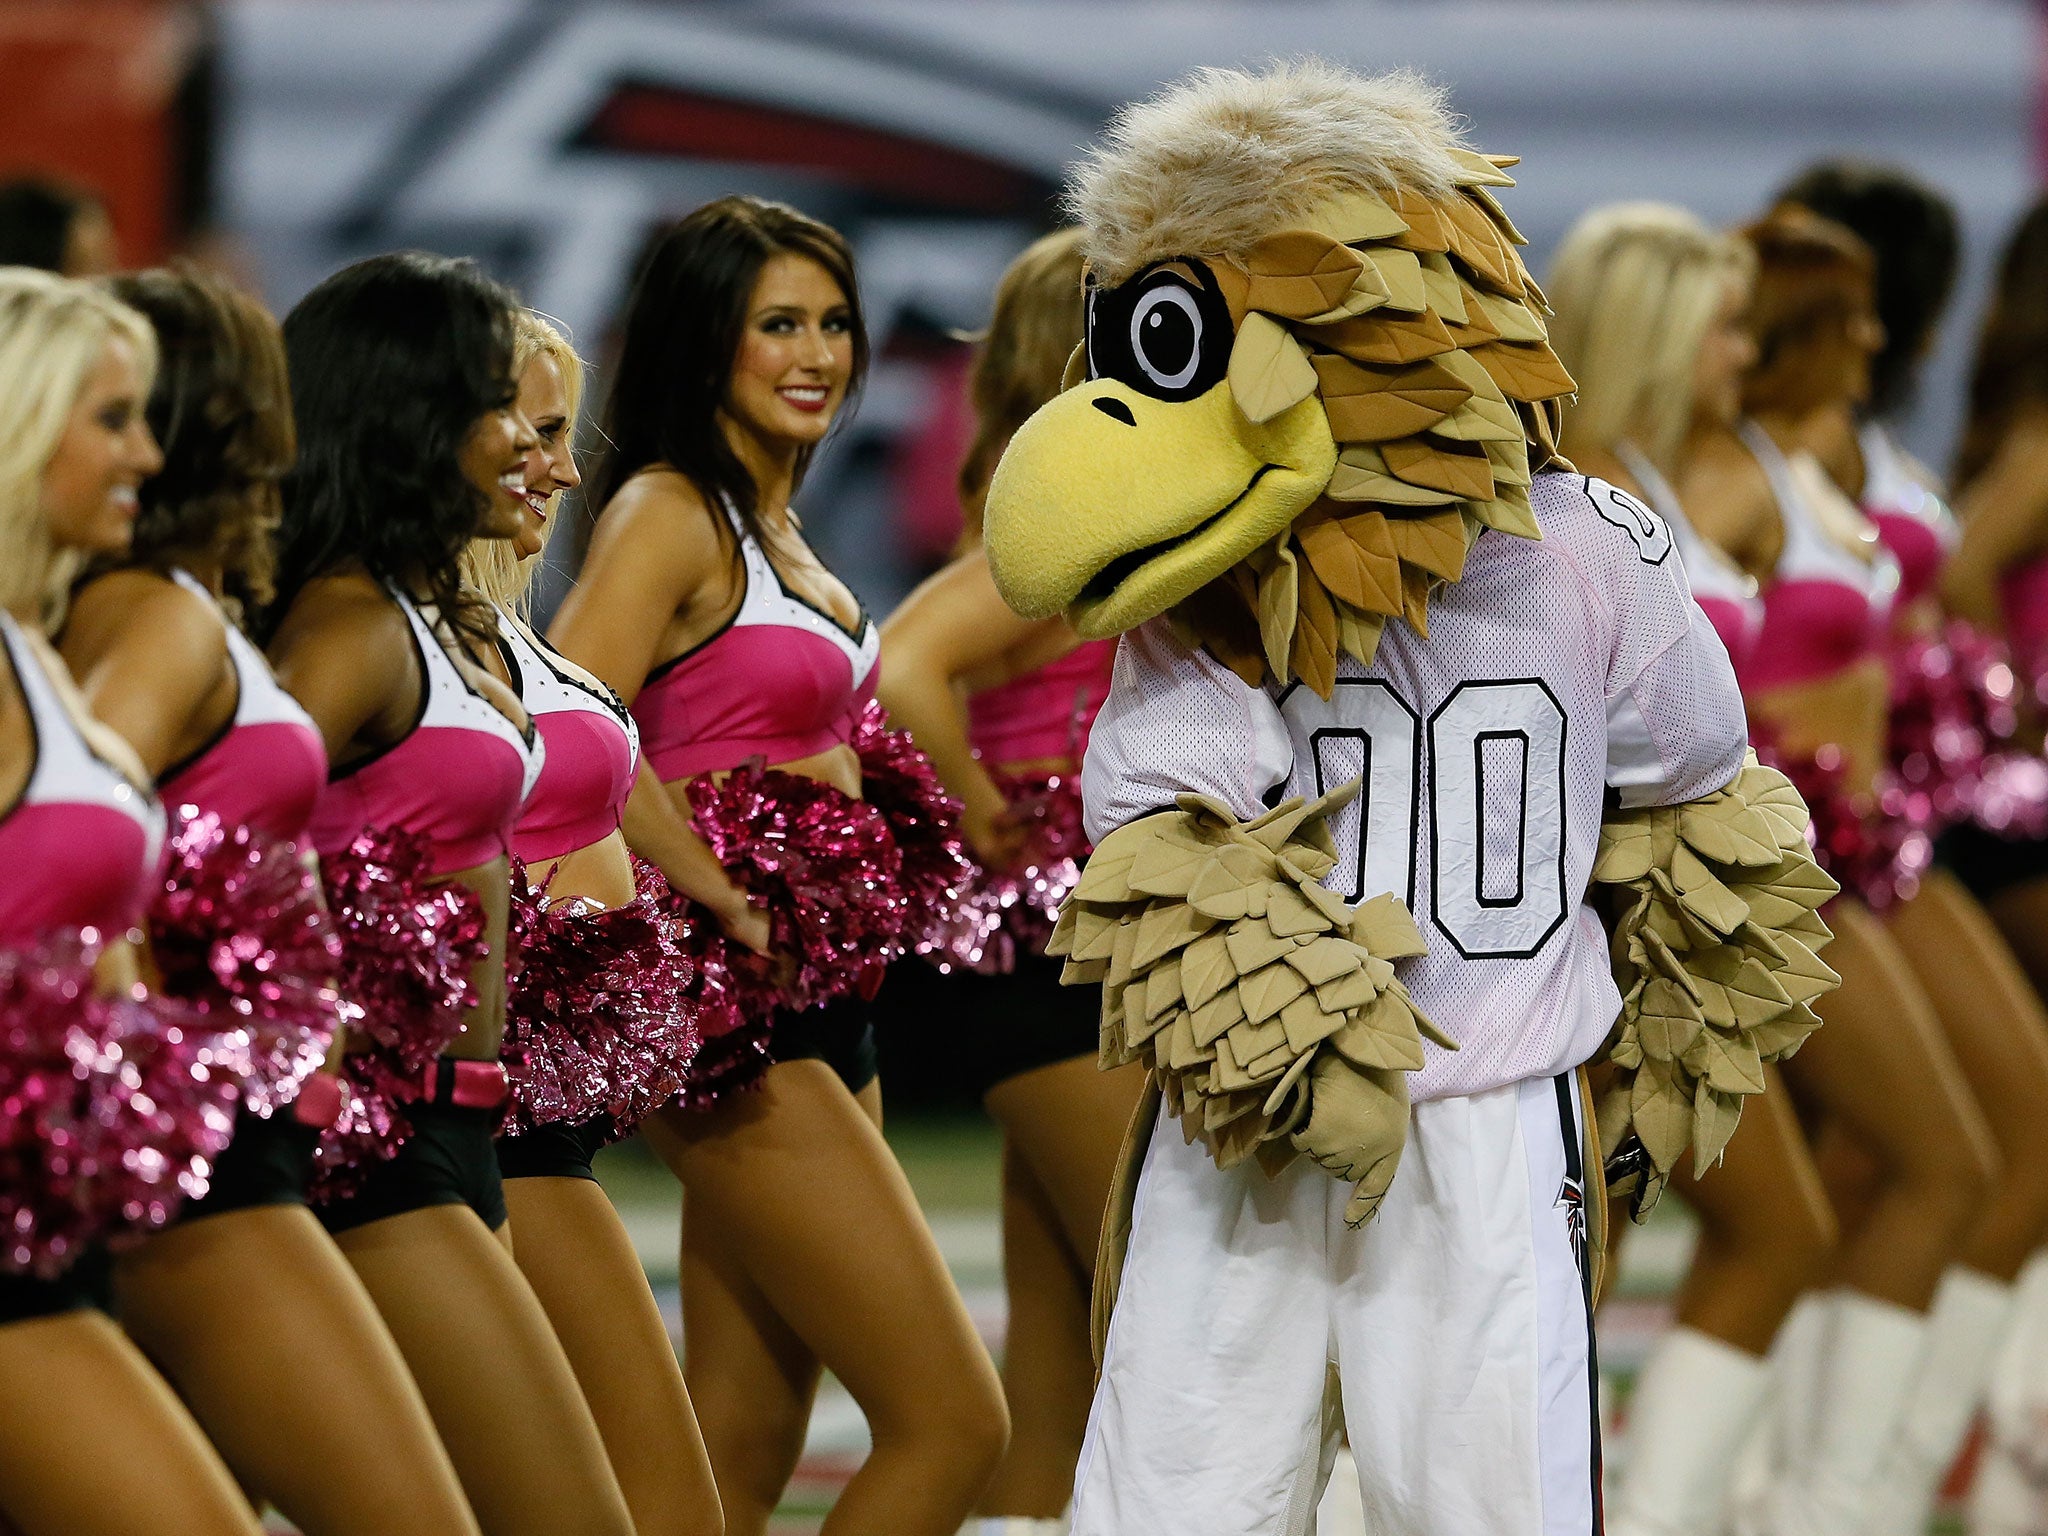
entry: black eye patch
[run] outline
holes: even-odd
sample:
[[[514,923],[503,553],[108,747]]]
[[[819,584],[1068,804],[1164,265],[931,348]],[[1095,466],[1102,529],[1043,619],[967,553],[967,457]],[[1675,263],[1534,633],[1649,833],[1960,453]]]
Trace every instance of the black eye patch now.
[[[1187,401],[1205,393],[1225,377],[1235,338],[1228,307],[1210,269],[1200,262],[1181,262],[1199,278],[1193,282],[1180,271],[1154,266],[1112,289],[1090,288],[1087,299],[1087,354],[1089,378],[1113,379],[1147,396],[1169,402]]]

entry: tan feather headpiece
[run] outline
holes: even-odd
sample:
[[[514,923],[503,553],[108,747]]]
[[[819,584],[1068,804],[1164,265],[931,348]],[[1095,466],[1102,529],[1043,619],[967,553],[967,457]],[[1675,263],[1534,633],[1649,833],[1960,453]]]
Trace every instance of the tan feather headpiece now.
[[[1083,226],[1091,274],[1090,340],[1069,371],[1070,390],[1019,432],[991,493],[987,536],[996,577],[1020,612],[1065,610],[1084,634],[1112,633],[1166,611],[1248,680],[1299,678],[1327,696],[1340,653],[1370,662],[1386,620],[1399,617],[1425,633],[1430,586],[1457,578],[1481,529],[1539,538],[1527,495],[1534,470],[1557,458],[1558,403],[1574,386],[1546,340],[1544,298],[1520,262],[1521,237],[1494,196],[1513,160],[1468,150],[1436,91],[1406,74],[1367,80],[1314,60],[1254,74],[1211,70],[1123,114],[1078,176],[1071,207]],[[1183,337],[1155,290],[1177,286],[1193,298],[1167,296],[1195,324],[1194,360],[1176,373]],[[1119,426],[1164,438],[1154,451]],[[1143,354],[1164,347],[1164,374]],[[1219,374],[1198,400],[1189,390]]]

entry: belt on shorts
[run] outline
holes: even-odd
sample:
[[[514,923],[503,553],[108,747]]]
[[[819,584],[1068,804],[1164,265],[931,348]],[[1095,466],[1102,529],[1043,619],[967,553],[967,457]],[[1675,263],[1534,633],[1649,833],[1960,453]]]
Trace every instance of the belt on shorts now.
[[[503,1063],[495,1061],[441,1058],[427,1066],[416,1081],[406,1085],[405,1101],[478,1109],[496,1108],[506,1103],[511,1091],[509,1079]]]

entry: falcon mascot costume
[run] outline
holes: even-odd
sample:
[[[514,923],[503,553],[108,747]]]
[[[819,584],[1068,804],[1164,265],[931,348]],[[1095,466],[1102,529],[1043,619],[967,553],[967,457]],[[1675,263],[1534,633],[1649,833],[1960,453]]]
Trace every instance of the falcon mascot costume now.
[[[1075,1536],[1228,1536],[1307,1531],[1340,1429],[1348,1431],[1376,1536],[1559,1536],[1598,1528],[1598,1416],[1591,1324],[1606,1169],[1640,1214],[1685,1152],[1711,1167],[1763,1071],[1815,1028],[1828,882],[1807,852],[1805,807],[1782,777],[1749,761],[1739,691],[1657,516],[1560,457],[1558,407],[1574,386],[1546,342],[1546,307],[1499,200],[1512,160],[1468,149],[1437,91],[1407,75],[1366,79],[1314,60],[1254,74],[1208,70],[1119,115],[1071,193],[1088,260],[1087,334],[1059,395],[1024,425],[1001,460],[987,504],[987,554],[1005,600],[1028,618],[1063,613],[1084,637],[1124,636],[1082,777],[1094,854],[1053,940],[1071,979],[1103,982],[1102,1058],[1147,1063],[1158,1091],[1137,1125],[1101,1268],[1102,1374],[1076,1479]],[[1611,1062],[1596,1135],[1584,1067]]]

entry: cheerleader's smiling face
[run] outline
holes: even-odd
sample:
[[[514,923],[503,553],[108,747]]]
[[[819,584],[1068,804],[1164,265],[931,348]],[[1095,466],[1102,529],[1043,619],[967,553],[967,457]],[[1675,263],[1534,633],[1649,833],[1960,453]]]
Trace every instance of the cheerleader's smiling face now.
[[[465,478],[484,497],[485,511],[474,535],[494,539],[518,538],[528,519],[526,472],[527,456],[538,440],[534,428],[522,412],[516,396],[475,420],[460,449],[460,465]]]
[[[524,509],[521,527],[512,544],[521,560],[540,554],[546,543],[546,525],[562,493],[582,483],[572,452],[573,425],[567,388],[559,362],[547,353],[539,351],[519,374],[518,411],[532,426],[536,439],[524,455]]]
[[[39,503],[53,542],[60,547],[97,554],[122,554],[129,548],[138,507],[138,486],[162,467],[162,455],[145,419],[147,385],[134,347],[123,337],[110,336],[84,384],[41,480]]]
[[[731,424],[766,446],[805,448],[814,446],[826,436],[843,401],[853,372],[855,347],[853,311],[839,283],[822,264],[805,255],[782,251],[764,262],[754,286],[728,384],[725,408]]]

